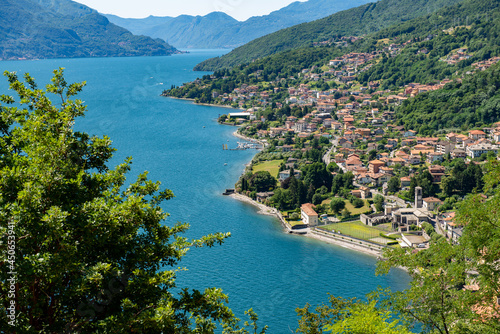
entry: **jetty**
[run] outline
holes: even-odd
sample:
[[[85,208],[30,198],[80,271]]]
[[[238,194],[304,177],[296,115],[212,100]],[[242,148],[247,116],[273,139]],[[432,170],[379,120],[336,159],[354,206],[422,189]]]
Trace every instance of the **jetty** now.
[[[255,149],[260,149],[261,146],[257,143],[238,142],[237,142],[237,147],[229,150],[238,150]]]

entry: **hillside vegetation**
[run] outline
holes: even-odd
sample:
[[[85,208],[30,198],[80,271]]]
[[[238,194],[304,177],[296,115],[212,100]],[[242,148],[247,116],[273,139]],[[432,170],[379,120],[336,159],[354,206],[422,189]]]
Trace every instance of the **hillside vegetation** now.
[[[269,103],[262,113],[273,119],[291,113],[284,102],[288,96],[287,87],[297,87],[304,84],[319,90],[332,92],[341,87],[343,91],[375,82],[380,85],[380,94],[391,94],[400,92],[403,87],[411,83],[433,85],[447,79],[451,82],[442,89],[420,94],[395,107],[396,115],[394,122],[423,135],[429,135],[438,130],[456,128],[464,130],[491,123],[500,119],[498,88],[498,67],[494,66],[481,73],[477,64],[500,55],[500,18],[499,3],[482,0],[467,0],[433,13],[372,33],[357,41],[340,46],[334,44],[316,47],[307,47],[290,50],[259,59],[246,65],[239,65],[229,69],[218,70],[211,76],[205,76],[199,80],[164,92],[168,96],[192,98],[204,103],[226,103],[217,95],[227,94],[235,96],[235,89],[245,84],[257,86],[259,91],[269,92]],[[350,53],[366,53],[380,52],[379,58],[357,73],[355,81],[347,86],[333,80],[331,73],[321,73],[330,60]],[[323,76],[321,80],[311,81],[303,75],[304,71]],[[387,40],[397,44],[398,52],[380,51],[388,48]],[[248,101],[243,106],[259,105],[258,98],[254,102]],[[459,60],[453,60],[459,50],[464,57]],[[284,107],[276,107],[281,103]]]
[[[178,48],[235,48],[260,37],[294,25],[319,19],[340,11],[366,4],[373,0],[352,0],[348,1],[338,0],[309,0],[304,2],[297,1],[279,10],[274,11],[267,15],[252,17],[244,21],[239,21],[222,12],[213,12],[203,16],[182,15],[177,17],[149,17],[142,19],[126,19],[111,15],[106,15],[110,21],[129,30],[135,34],[149,36],[155,38],[161,38]]]
[[[405,128],[412,129],[423,135],[429,135],[440,129],[458,128],[465,130],[471,128],[484,126],[500,120],[500,68],[498,64],[490,69],[472,76],[467,76],[463,81],[450,83],[442,89],[419,95],[405,103],[396,112],[401,124],[405,124]]]
[[[136,36],[126,30],[111,23],[103,16],[92,9],[72,1],[66,0],[43,1],[39,0],[5,0],[0,2],[0,59],[24,59],[74,57],[133,56],[154,55],[168,55],[173,53],[177,50],[161,40],[143,36]]]
[[[247,63],[253,60],[287,50],[308,46],[312,46],[314,42],[322,42],[330,40],[338,40],[344,36],[358,36],[375,32],[383,28],[415,18],[435,11],[443,7],[457,3],[460,0],[381,0],[337,13],[322,19],[307,23],[300,24],[254,40],[221,57],[213,58],[196,65],[195,70],[214,70]]]

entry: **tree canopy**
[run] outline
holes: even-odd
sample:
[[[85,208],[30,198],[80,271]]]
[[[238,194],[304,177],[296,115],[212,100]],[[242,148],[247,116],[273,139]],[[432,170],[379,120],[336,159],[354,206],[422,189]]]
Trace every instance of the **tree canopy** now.
[[[377,274],[386,274],[391,268],[405,267],[412,279],[408,289],[393,292],[388,289],[380,289],[367,295],[367,302],[330,296],[329,304],[319,306],[313,311],[308,304],[303,308],[296,309],[300,318],[297,333],[319,334],[327,332],[336,333],[409,333],[409,329],[418,329],[421,333],[462,334],[494,334],[500,331],[498,296],[500,289],[499,253],[500,245],[499,209],[500,205],[500,161],[490,161],[487,165],[487,173],[484,179],[484,194],[488,194],[487,198],[478,194],[470,194],[461,203],[456,216],[456,225],[465,227],[459,243],[455,244],[444,238],[431,238],[428,249],[419,250],[404,248],[388,249],[384,254],[384,260],[377,263]],[[430,224],[423,224],[427,231],[434,230]],[[379,202],[381,198],[374,198],[375,202]]]
[[[160,183],[149,180],[146,173],[141,174],[135,182],[126,184],[126,174],[131,168],[131,158],[111,169],[107,164],[114,153],[110,138],[93,136],[72,130],[75,119],[84,114],[86,108],[81,101],[71,99],[84,88],[84,83],[67,84],[63,76],[63,69],[58,69],[46,90],[38,89],[32,76],[25,75],[26,84],[21,82],[15,73],[6,73],[11,89],[17,93],[18,99],[5,95],[1,95],[0,143],[0,262],[3,268],[0,272],[0,302],[3,310],[0,316],[1,332],[44,333],[75,332],[94,333],[201,333],[211,333],[219,323],[226,328],[226,333],[241,332],[233,313],[226,305],[227,298],[218,287],[200,291],[177,287],[175,280],[179,262],[190,247],[211,246],[222,243],[229,233],[216,233],[193,241],[178,235],[188,228],[187,224],[165,225],[166,214],[159,205],[174,196],[169,189],[160,190]],[[6,312],[15,303],[15,325]],[[256,316],[250,311],[250,317],[255,325]],[[48,95],[58,102],[52,103]]]

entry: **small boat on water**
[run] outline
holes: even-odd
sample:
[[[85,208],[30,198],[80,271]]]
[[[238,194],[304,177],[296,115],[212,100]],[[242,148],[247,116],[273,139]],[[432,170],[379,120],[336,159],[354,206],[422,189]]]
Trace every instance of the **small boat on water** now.
[[[258,149],[259,147],[259,145],[255,143],[245,143],[237,142],[237,148],[231,149],[232,150],[239,150],[254,149]]]

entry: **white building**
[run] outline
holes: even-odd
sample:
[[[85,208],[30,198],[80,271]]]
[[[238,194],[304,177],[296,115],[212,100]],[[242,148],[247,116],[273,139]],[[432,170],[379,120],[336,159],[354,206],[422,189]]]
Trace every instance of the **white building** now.
[[[279,173],[279,181],[282,181],[286,179],[291,176],[290,174],[290,170],[284,170],[280,172]],[[301,175],[301,171],[299,170],[294,170],[294,174],[295,178],[300,179]]]
[[[313,208],[314,208],[314,205],[310,203],[306,203],[301,206],[301,218],[304,224],[308,225],[310,227],[317,226],[318,224],[318,215]]]
[[[423,208],[424,208],[429,211],[433,211],[436,207],[442,204],[442,201],[436,198],[433,197],[423,198]]]
[[[482,144],[477,144],[471,145],[466,148],[466,152],[469,157],[471,158],[475,158],[480,157],[483,153],[487,153],[491,151],[495,152],[496,155],[498,152],[499,147],[496,145],[485,143]]]
[[[296,122],[293,128],[296,132],[304,132],[306,130],[307,124],[305,121],[301,120],[297,122]]]

